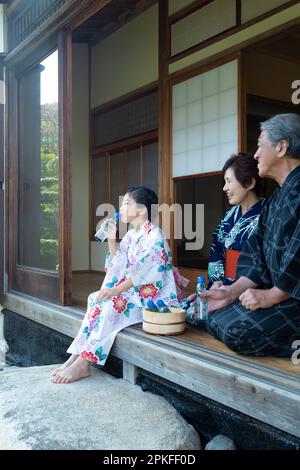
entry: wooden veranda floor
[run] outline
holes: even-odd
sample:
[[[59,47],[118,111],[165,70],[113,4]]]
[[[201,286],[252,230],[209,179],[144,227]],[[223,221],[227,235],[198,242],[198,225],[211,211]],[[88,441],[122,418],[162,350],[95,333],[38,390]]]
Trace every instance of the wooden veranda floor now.
[[[230,356],[236,356],[243,359],[249,363],[253,363],[300,377],[300,364],[293,364],[290,358],[277,358],[271,357],[261,358],[257,358],[250,356],[243,356],[239,355],[227,348],[224,344],[207,333],[191,326],[187,326],[186,332],[179,336],[173,338],[177,341],[185,342],[189,344],[199,345],[210,350],[214,350],[219,353],[223,353]],[[73,273],[73,304],[85,310],[88,294],[99,289],[104,279],[104,274],[100,273]],[[133,328],[141,328],[141,326],[139,325]]]

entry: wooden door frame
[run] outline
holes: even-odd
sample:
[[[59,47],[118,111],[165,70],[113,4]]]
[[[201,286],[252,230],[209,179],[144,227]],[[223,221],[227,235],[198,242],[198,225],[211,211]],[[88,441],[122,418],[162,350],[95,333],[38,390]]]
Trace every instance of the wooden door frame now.
[[[170,206],[173,204],[173,183],[171,167],[172,163],[171,140],[172,115],[171,86],[169,76],[169,72],[168,55],[170,46],[169,23],[169,0],[159,0],[159,79],[158,83],[159,93],[159,123],[158,127],[159,131],[158,144],[159,157],[158,162],[158,198],[159,204],[166,204]],[[170,210],[170,237],[169,241],[171,252],[174,252],[174,215]]]
[[[72,113],[72,33],[69,29],[65,29],[59,32],[58,41],[59,67],[59,130],[60,134],[59,139],[59,160],[60,164],[59,179],[59,204],[60,208],[59,217],[59,268],[60,290],[60,303],[63,305],[72,305],[72,185],[71,162]]]
[[[9,282],[8,286],[9,290],[13,290],[59,304],[59,278],[57,274],[44,272],[39,269],[18,265],[18,260],[17,256],[18,250],[18,212],[19,208],[18,195],[18,190],[19,172],[18,168],[19,154],[19,144],[17,136],[19,135],[18,114],[18,81],[15,69],[7,69],[8,103],[7,102],[8,116],[8,211],[9,216],[8,221],[8,272]]]
[[[0,101],[0,304],[4,303],[3,302],[4,290],[5,260],[4,244],[5,236],[5,205],[4,201],[5,195],[4,191],[5,185],[5,180],[4,182],[5,174],[4,151],[4,123],[5,119],[4,104]],[[0,81],[4,81],[4,72],[2,64],[3,59],[5,56],[0,54]]]
[[[40,49],[41,57],[36,50],[32,59],[34,63],[40,61],[54,50],[58,49],[59,97],[59,235],[59,273],[18,265],[18,190],[18,162],[19,158],[18,145],[19,126],[18,121],[18,77],[20,70],[20,63],[7,68],[8,102],[8,127],[7,131],[9,160],[8,165],[8,212],[9,216],[8,233],[8,288],[35,297],[55,303],[65,305],[71,305],[72,264],[71,260],[72,240],[71,229],[72,225],[71,214],[71,157],[72,99],[72,36],[70,31],[61,30],[53,48],[53,40]],[[32,62],[26,61],[26,66]]]

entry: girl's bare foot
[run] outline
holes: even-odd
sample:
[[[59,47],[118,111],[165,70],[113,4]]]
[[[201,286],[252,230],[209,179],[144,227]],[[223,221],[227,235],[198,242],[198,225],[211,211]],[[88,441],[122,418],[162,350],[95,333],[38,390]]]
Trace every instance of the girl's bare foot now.
[[[90,376],[90,363],[86,360],[79,356],[75,362],[68,367],[63,370],[52,377],[52,383],[70,383]]]
[[[72,364],[73,364],[78,357],[78,355],[74,354],[72,354],[68,360],[62,365],[56,369],[51,372],[52,376],[54,376],[71,365]]]

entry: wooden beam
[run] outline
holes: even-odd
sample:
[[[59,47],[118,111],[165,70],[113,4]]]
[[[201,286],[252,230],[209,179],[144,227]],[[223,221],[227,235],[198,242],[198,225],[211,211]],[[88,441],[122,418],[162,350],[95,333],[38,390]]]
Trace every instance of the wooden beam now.
[[[5,184],[4,179],[5,175],[4,162],[4,147],[5,143],[4,132],[5,126],[4,103],[4,96],[2,96],[2,91],[4,92],[1,87],[0,92],[0,261],[0,305],[3,301],[4,287],[4,258],[5,260],[4,251],[4,247],[5,229],[6,229],[5,224],[6,216],[5,218],[4,190]],[[0,81],[4,81],[4,73],[2,65],[2,59],[0,54]]]
[[[134,385],[136,384],[136,382],[138,374],[138,368],[124,360],[123,361],[123,379],[129,382]]]
[[[157,0],[140,0],[136,5],[136,7],[129,10],[124,10],[118,17],[118,22],[117,22],[109,27],[105,28],[105,32],[104,30],[91,39],[90,45],[93,46],[100,42],[107,37],[122,27],[127,23],[132,20],[157,3]],[[111,5],[108,7],[111,8]]]
[[[156,141],[158,137],[158,133],[157,130],[153,130],[140,135],[131,137],[107,144],[100,147],[95,147],[92,151],[92,156],[94,157],[98,155],[102,155],[108,152],[116,152],[117,150],[121,150],[125,148],[136,146],[140,144],[144,144],[152,141]]]
[[[240,26],[242,22],[242,9],[241,0],[236,0],[236,26]]]
[[[168,0],[160,0],[159,3],[159,167],[158,171],[159,177],[159,203],[164,203],[171,204],[171,198],[170,183],[171,177],[171,160],[170,137],[170,119],[171,95],[168,77],[168,61],[169,39],[168,16]]]
[[[59,154],[60,181],[59,188],[59,206],[60,210],[59,237],[59,265],[60,287],[60,300],[62,305],[71,305],[72,301],[72,195],[71,164],[71,140],[72,118],[72,35],[70,31],[62,30],[59,34],[58,48],[59,60],[59,121],[60,125]]]
[[[90,18],[99,12],[113,0],[95,0],[92,4],[85,2],[87,4],[85,8],[82,12],[81,15],[77,16],[77,18],[73,20],[69,26],[69,27],[72,31],[77,28],[85,22]]]
[[[169,21],[170,25],[172,25],[180,21],[186,17],[199,10],[211,3],[215,1],[216,0],[194,0],[192,3],[184,7],[169,17]]]
[[[172,165],[171,148],[171,85],[169,79],[168,61],[170,50],[170,32],[168,12],[169,12],[169,0],[159,0],[159,142],[158,147],[159,151],[158,168],[158,198],[159,204],[168,204],[170,207],[173,203],[174,197],[174,189],[171,166]],[[174,255],[175,242],[174,244],[174,211],[170,211],[170,237],[169,242],[171,251]]]

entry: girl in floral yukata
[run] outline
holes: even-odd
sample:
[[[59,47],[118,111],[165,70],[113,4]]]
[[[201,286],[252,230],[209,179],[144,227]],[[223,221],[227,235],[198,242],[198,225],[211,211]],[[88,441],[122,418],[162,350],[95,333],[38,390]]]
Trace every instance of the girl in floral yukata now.
[[[122,222],[131,224],[132,228],[127,232],[117,249],[116,240],[116,230],[108,237],[109,251],[106,262],[106,275],[100,290],[89,294],[86,313],[78,334],[70,346],[67,352],[72,354],[65,364],[53,372],[52,381],[56,383],[68,383],[90,376],[90,364],[104,365],[117,333],[126,327],[142,322],[142,309],[150,298],[155,302],[160,298],[169,306],[178,306],[175,282],[171,264],[171,253],[167,242],[160,228],[151,223],[151,206],[157,203],[157,195],[151,190],[144,187],[131,187],[124,197],[120,210],[120,214]]]

